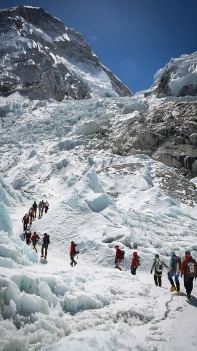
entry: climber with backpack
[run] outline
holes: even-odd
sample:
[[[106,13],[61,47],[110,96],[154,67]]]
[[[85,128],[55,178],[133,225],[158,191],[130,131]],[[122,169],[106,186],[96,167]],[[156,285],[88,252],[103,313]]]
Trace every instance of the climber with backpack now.
[[[130,266],[131,270],[131,274],[133,275],[136,275],[136,271],[137,269],[140,265],[141,264],[140,259],[140,255],[139,257],[136,251],[134,252],[133,253],[133,257],[131,263],[131,268]]]
[[[49,202],[47,200],[45,203],[45,212],[46,214],[49,208]]]
[[[73,242],[75,241],[71,241],[70,256],[71,261],[70,264],[72,267],[74,263],[74,267],[77,263],[74,258],[75,258],[75,257],[79,252],[78,245]]]
[[[154,276],[155,286],[157,286],[161,287],[162,283],[162,272],[164,265],[167,269],[169,267],[160,259],[159,254],[155,254],[155,256],[151,269],[151,275],[154,269]]]
[[[25,214],[25,215],[22,219],[24,232],[27,228],[28,223],[29,225],[29,221],[30,219],[29,214]]]
[[[115,247],[114,247],[116,250],[115,263],[114,261],[115,265],[115,269],[117,269],[122,270],[119,265],[124,259],[124,256],[125,252],[119,248],[119,245],[115,245]]]
[[[36,218],[38,205],[37,204],[35,200],[32,206],[34,211],[34,218]]]
[[[31,238],[31,240],[33,245],[33,249],[37,252],[37,250],[36,245],[40,238],[40,237],[35,231]]]
[[[27,246],[28,245],[30,245],[31,241],[31,232],[29,228],[27,228],[24,234],[24,238],[25,238]]]
[[[32,222],[34,218],[34,212],[33,205],[29,210],[29,215],[30,221],[29,222],[31,226],[32,224]]]
[[[39,216],[40,218],[43,214],[43,203],[44,202],[40,201],[38,207],[39,212]]]
[[[44,233],[43,238],[41,252],[41,258],[45,257],[43,258],[47,259],[47,255],[48,245],[50,244],[50,240],[49,235],[50,234]],[[45,256],[44,253],[44,249],[45,251]]]
[[[179,277],[181,270],[181,258],[177,256],[176,257],[175,251],[171,251],[170,254],[171,257],[169,265],[168,276],[169,282],[170,280],[171,287],[170,291],[172,292],[172,291],[176,290],[176,293],[180,293],[180,286]],[[174,284],[173,278],[174,276],[175,282]],[[176,284],[176,288],[175,286]]]
[[[186,251],[185,252],[185,257],[182,262],[181,269],[181,278],[183,274],[184,276],[184,286],[186,290],[187,297],[189,298],[191,297],[191,293],[193,289],[193,279],[197,277],[197,263],[195,259],[192,256],[189,250],[188,250]]]

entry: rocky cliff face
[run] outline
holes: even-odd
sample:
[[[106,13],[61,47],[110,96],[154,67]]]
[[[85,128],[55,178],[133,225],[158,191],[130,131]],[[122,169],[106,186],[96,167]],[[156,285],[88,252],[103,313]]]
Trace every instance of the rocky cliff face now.
[[[131,143],[132,147],[142,150],[151,155],[153,158],[158,160],[171,167],[175,167],[182,170],[184,175],[195,175],[197,171],[197,102],[176,102],[150,108],[146,111],[139,113],[137,125],[136,122],[136,118],[132,120],[128,127],[129,133],[132,138],[132,142]]]
[[[125,156],[136,154],[145,154],[156,160],[160,161],[170,167],[173,167],[179,170],[181,174],[190,178],[195,177],[197,173],[197,101],[178,101],[154,106],[150,106],[146,109],[127,114],[127,118],[122,121],[117,122],[117,116],[106,123],[103,128],[96,148],[111,149],[113,153]],[[124,113],[127,113],[125,106]]]
[[[128,96],[132,95],[129,89],[112,74],[108,69],[101,65],[98,59],[92,52],[90,47],[80,34],[75,32],[73,29],[66,28],[62,22],[40,8],[36,8],[23,6],[16,7],[0,11],[0,38],[1,42],[0,55],[0,96],[7,96],[17,91],[22,95],[27,96],[32,99],[46,99],[53,98],[60,102],[63,98],[82,99],[87,99],[93,97]]]

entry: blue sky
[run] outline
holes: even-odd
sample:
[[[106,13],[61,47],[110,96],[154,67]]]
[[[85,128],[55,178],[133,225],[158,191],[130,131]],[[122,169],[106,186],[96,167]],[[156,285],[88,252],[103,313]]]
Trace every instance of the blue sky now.
[[[197,51],[197,0],[24,0],[0,0],[0,9],[21,5],[41,7],[64,22],[65,26],[72,28],[81,33],[99,59],[99,61],[112,71],[115,75],[127,85],[133,93],[149,88],[153,82],[154,76],[157,70],[163,67],[173,57],[177,57]]]

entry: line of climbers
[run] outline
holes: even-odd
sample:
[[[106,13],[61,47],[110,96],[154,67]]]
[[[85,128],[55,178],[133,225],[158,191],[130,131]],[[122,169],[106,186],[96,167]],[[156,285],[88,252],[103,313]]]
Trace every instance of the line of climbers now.
[[[162,287],[162,273],[164,267],[168,268],[168,279],[171,285],[170,291],[176,291],[176,293],[180,293],[180,285],[179,278],[180,276],[184,278],[184,285],[188,299],[191,297],[191,293],[193,289],[193,279],[197,277],[197,262],[192,256],[189,250],[185,250],[185,258],[181,262],[181,258],[175,254],[175,250],[170,252],[170,261],[168,266],[160,259],[159,254],[156,254],[151,268],[151,275],[154,270],[154,278],[155,286]],[[136,276],[136,271],[138,267],[139,267],[141,263],[141,259],[138,255],[136,251],[132,253],[133,255],[130,268],[131,268],[131,274]],[[118,245],[115,246],[116,251],[115,262],[115,268],[122,270],[120,267],[120,263],[124,260],[124,256],[125,252],[120,249]]]
[[[170,291],[176,291],[176,293],[180,293],[180,286],[179,277],[184,275],[184,286],[186,290],[187,297],[190,298],[193,287],[193,279],[197,277],[197,264],[196,260],[192,257],[190,251],[186,250],[185,253],[185,257],[182,262],[180,257],[176,255],[174,250],[170,252],[171,259],[170,257],[169,267],[160,259],[159,254],[156,254],[151,268],[151,275],[154,269],[154,279],[155,285],[161,287],[162,285],[162,275],[163,267],[168,268],[168,279],[171,285]],[[37,216],[37,207],[39,211],[39,219],[43,214],[45,209],[45,213],[47,213],[49,206],[48,201],[40,201],[38,206],[35,201],[31,208],[30,207],[29,213],[24,216],[22,220],[24,224],[24,235],[26,239],[26,243],[30,245],[32,241],[33,249],[37,251],[36,246],[39,240],[40,240],[40,236],[35,232],[31,237],[31,232],[28,224],[32,225],[32,220]],[[130,268],[131,268],[131,275],[136,275],[136,271],[141,263],[141,259],[139,255],[134,250]],[[121,250],[117,244],[114,248],[116,249],[115,262],[115,268],[121,270],[120,264],[124,259],[125,251]],[[70,264],[72,267],[76,265],[75,256],[79,254],[78,245],[71,240],[70,255],[71,260]],[[47,258],[47,251],[50,241],[48,233],[44,233],[42,243],[41,253],[41,257]]]
[[[49,205],[48,201],[42,201],[44,200],[40,201],[38,205],[37,204],[35,200],[33,204],[29,210],[22,219],[24,233],[24,237],[27,245],[33,245],[33,249],[37,252],[37,250],[36,246],[40,239],[40,237],[35,230],[32,236],[30,228],[34,219],[36,219],[37,215],[37,209],[38,211],[38,218],[40,219],[43,215],[43,214],[48,212],[49,206]],[[48,234],[44,232],[42,240],[41,253],[41,257],[43,257],[47,260],[47,254],[48,246],[50,243],[50,239]]]

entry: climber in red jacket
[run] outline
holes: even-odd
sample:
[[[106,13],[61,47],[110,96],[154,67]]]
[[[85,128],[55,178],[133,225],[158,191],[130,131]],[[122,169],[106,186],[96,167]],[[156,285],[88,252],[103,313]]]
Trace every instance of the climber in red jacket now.
[[[75,248],[76,244],[75,245],[74,241],[71,242],[70,254],[70,258],[71,260],[70,264],[72,267],[74,263],[75,266],[77,263],[74,258],[76,254],[76,252]]]
[[[131,273],[132,275],[136,275],[136,271],[138,267],[140,264],[140,257],[138,256],[136,250],[134,253],[133,251],[133,256],[131,264]]]

